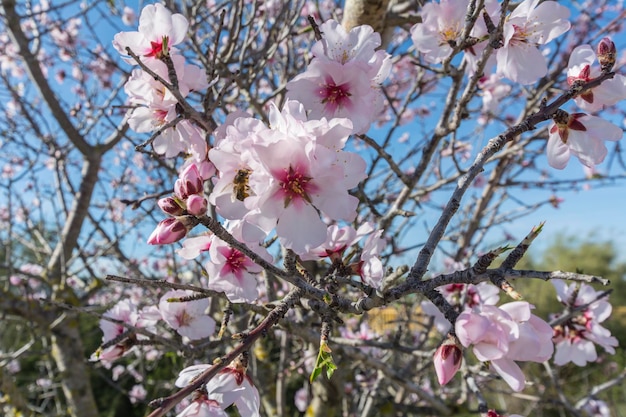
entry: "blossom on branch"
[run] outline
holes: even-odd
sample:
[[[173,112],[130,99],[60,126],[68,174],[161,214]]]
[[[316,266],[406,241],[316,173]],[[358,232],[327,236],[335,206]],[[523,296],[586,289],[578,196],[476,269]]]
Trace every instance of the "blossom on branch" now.
[[[554,332],[554,339],[556,346],[556,353],[554,359],[555,365],[563,365],[571,361],[579,366],[585,366],[587,362],[593,362],[598,358],[594,344],[601,346],[610,354],[614,354],[619,341],[611,335],[609,330],[599,325],[609,317],[612,311],[612,306],[602,295],[587,284],[581,284],[579,288],[575,282],[569,285],[560,280],[551,280],[557,292],[557,299],[571,311],[571,316],[564,322],[556,326]],[[555,315],[556,320],[562,315]],[[569,314],[568,310],[563,314]]]
[[[389,74],[391,69],[391,58],[385,51],[376,49],[381,43],[379,34],[374,32],[370,26],[365,25],[356,27],[348,32],[334,20],[328,20],[319,27],[324,37],[313,46],[312,51],[315,56],[304,73],[297,76],[287,84],[288,97],[304,104],[309,111],[309,118],[338,118],[345,117],[352,120],[354,133],[359,134],[365,133],[371,124],[380,114],[383,108],[383,98],[379,87]]]
[[[608,152],[603,140],[616,141],[622,139],[623,133],[621,128],[601,118],[583,113],[576,113],[570,114],[559,109],[553,117],[554,121],[550,127],[547,148],[547,156],[549,165],[557,169],[562,169],[566,167],[571,155],[577,157],[583,165],[592,168],[604,160]]]
[[[519,4],[506,20],[503,28],[504,46],[497,50],[497,72],[515,82],[523,84],[530,84],[547,74],[548,70],[545,56],[538,50],[537,46],[546,44],[571,29],[568,19],[571,13],[568,8],[559,4],[555,1],[526,0]]]
[[[128,55],[126,48],[130,48],[132,52],[141,57],[148,58],[159,58],[164,55],[168,55],[174,45],[181,43],[184,39],[189,25],[187,20],[182,14],[173,14],[160,3],[146,5],[140,14],[138,31],[134,32],[122,32],[115,35],[113,45],[120,54],[124,56]]]
[[[455,322],[455,331],[459,340],[464,347],[473,346],[473,352],[480,361],[489,361],[491,366],[509,385],[515,392],[524,389],[526,378],[515,361],[525,361],[542,362],[550,358],[554,350],[552,342],[552,328],[544,321],[531,313],[531,304],[519,301],[505,304],[499,307],[484,305],[461,313]]]
[[[589,112],[597,112],[608,106],[614,105],[620,101],[626,99],[626,77],[620,74],[615,74],[614,78],[605,80],[599,86],[584,91],[574,99],[577,105],[582,109]],[[600,76],[601,72],[600,68],[592,66],[596,59],[596,54],[590,45],[582,45],[575,48],[570,55],[567,74],[567,82],[570,87],[576,83],[586,83]]]
[[[159,310],[164,321],[181,335],[192,340],[202,339],[213,334],[215,329],[215,321],[205,313],[209,306],[209,299],[205,298],[189,301],[178,301],[177,299],[189,297],[194,295],[192,291],[172,290],[165,293],[161,298],[159,302]]]

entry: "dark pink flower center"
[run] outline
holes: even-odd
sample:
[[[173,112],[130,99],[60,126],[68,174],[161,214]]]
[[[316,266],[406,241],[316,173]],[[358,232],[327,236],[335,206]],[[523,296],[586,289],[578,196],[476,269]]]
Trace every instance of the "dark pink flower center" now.
[[[334,112],[339,107],[347,107],[350,103],[350,97],[351,95],[349,91],[350,85],[346,83],[338,85],[331,79],[327,79],[326,84],[322,84],[321,89],[317,92],[322,99],[322,102],[330,112]]]
[[[166,55],[168,52],[168,43],[169,37],[165,36],[159,41],[150,41],[151,49],[143,56],[148,57],[154,57],[158,59],[163,55]]]
[[[316,191],[317,187],[310,182],[312,178],[307,176],[305,170],[297,166],[295,169],[290,164],[289,168],[282,171],[277,178],[280,185],[280,190],[285,202],[285,208],[294,200],[304,200],[310,203],[310,199],[309,194]]]

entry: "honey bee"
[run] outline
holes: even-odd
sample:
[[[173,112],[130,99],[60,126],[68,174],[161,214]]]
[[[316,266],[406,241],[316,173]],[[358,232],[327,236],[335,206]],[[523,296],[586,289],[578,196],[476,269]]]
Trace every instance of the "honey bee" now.
[[[250,170],[246,169],[239,169],[236,174],[233,180],[233,190],[232,201],[235,201],[235,199],[242,201],[249,196],[250,189],[248,185],[248,181],[250,173]]]

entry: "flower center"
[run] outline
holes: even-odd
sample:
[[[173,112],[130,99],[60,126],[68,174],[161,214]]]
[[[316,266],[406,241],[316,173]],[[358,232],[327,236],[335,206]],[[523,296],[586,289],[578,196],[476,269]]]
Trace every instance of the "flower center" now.
[[[339,107],[349,106],[350,100],[349,84],[345,83],[340,85],[335,84],[334,80],[327,80],[326,84],[322,85],[322,87],[319,91],[319,95],[322,99],[322,104],[325,104],[326,108],[332,112],[333,112]]]
[[[298,169],[295,169],[290,165],[288,170],[285,170],[283,177],[280,181],[280,186],[285,199],[285,207],[287,207],[292,200],[297,199],[295,200],[303,199],[310,203],[310,199],[308,193],[313,188],[310,182],[312,178],[305,176],[305,174]]]

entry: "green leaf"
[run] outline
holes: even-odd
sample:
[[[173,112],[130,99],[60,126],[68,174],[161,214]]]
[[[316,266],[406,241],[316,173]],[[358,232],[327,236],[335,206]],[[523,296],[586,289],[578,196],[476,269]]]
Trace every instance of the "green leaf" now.
[[[326,370],[326,375],[329,380],[337,368],[333,360],[331,352],[332,352],[328,345],[326,341],[321,341],[319,351],[313,371],[310,377],[311,384],[321,373],[324,367]]]

